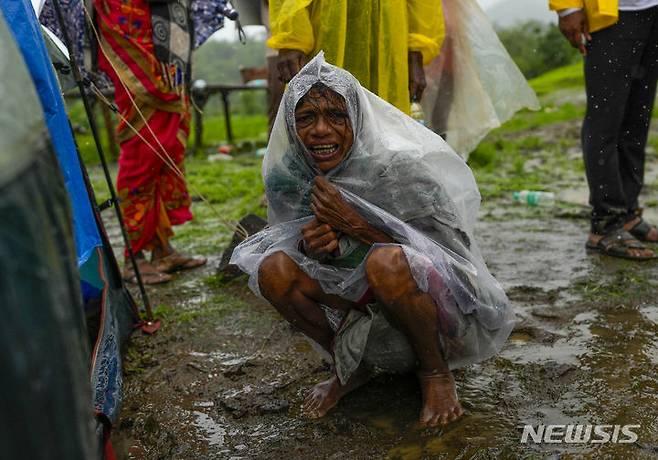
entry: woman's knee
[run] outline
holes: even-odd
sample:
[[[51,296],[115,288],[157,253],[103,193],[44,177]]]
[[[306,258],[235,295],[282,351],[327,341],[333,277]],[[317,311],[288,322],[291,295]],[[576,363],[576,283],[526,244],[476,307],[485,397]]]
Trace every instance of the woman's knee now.
[[[275,301],[284,299],[290,295],[297,281],[299,269],[297,265],[288,255],[281,251],[278,251],[266,257],[260,265],[258,278],[261,294],[270,301]]]
[[[409,268],[405,254],[401,247],[397,246],[385,246],[374,249],[371,253],[366,261],[365,268],[367,279],[370,287],[376,291],[380,291],[397,290],[409,275]]]

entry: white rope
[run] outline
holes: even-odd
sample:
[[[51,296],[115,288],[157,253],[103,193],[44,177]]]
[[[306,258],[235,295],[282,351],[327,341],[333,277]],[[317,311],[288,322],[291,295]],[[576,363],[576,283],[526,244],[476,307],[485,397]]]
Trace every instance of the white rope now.
[[[144,137],[120,112],[116,106],[104,96],[100,90],[92,83],[92,90],[101,101],[110,107],[133,132],[182,180],[185,181],[185,175],[176,164],[153,131],[118,72],[105,50],[86,6],[82,6],[99,45],[99,48],[116,74],[118,79],[129,98],[133,107],[137,112],[147,128],[149,132],[156,141],[162,152],[160,152],[148,141]],[[208,206],[222,224],[245,239],[250,236],[248,231],[239,223],[224,218],[221,214],[203,194],[191,184],[187,183],[188,187]]]

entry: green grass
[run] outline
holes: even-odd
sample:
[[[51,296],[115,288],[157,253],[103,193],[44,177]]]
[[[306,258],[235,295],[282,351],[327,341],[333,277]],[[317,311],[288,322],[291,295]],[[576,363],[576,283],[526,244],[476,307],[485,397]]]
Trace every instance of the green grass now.
[[[228,292],[215,292],[209,298],[193,308],[174,308],[168,305],[158,305],[153,311],[155,317],[163,320],[167,323],[172,324],[191,323],[197,320],[220,319],[236,311],[245,310],[249,307],[249,303],[242,299]]]
[[[583,65],[581,61],[570,65],[553,70],[531,80],[530,85],[540,97],[553,92],[564,89],[584,87]]]
[[[234,140],[238,141],[243,140],[260,141],[267,142],[267,115],[233,115],[231,118],[231,124]],[[204,124],[203,141],[204,145],[215,145],[221,142],[226,142],[227,138],[224,117],[222,116],[206,116],[204,119]],[[192,130],[188,144],[191,147],[194,143],[194,129]]]
[[[500,128],[491,132],[491,136],[501,133],[508,133],[521,132],[557,123],[575,120],[580,120],[584,116],[585,110],[584,105],[575,105],[571,103],[566,103],[557,106],[551,105],[543,105],[541,109],[535,112],[525,111],[519,113]]]
[[[187,162],[187,175],[190,192],[193,196],[203,195],[209,203],[199,201],[194,204],[193,209],[196,219],[176,230],[176,241],[199,252],[205,252],[224,245],[230,241],[234,229],[225,226],[225,221],[236,221],[248,214],[253,213],[265,218],[265,209],[260,204],[264,191],[261,175],[261,160],[252,156],[243,156],[232,161],[210,162],[203,159],[194,158]]]
[[[265,218],[265,208],[260,205],[264,192],[261,176],[261,159],[249,154],[236,156],[232,161],[209,162],[205,157],[190,157],[185,162],[187,180],[189,192],[194,201],[192,209],[195,219],[176,229],[176,242],[192,252],[211,253],[229,242],[234,231],[225,224],[226,221],[236,221],[251,212]],[[96,166],[90,169],[90,177],[98,203],[108,199],[110,195],[100,167]],[[112,166],[112,176],[116,181],[116,167]],[[208,201],[201,201],[198,195],[203,195]]]

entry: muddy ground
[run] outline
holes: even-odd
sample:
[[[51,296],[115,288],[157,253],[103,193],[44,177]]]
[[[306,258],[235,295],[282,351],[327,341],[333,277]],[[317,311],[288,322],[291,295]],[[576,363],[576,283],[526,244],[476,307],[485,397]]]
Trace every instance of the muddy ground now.
[[[125,393],[122,414],[112,437],[119,459],[413,459],[564,458],[641,459],[658,458],[658,261],[641,264],[586,254],[584,244],[588,228],[585,183],[580,171],[564,171],[556,188],[560,202],[557,206],[533,208],[512,205],[508,196],[484,200],[476,235],[489,267],[508,292],[519,322],[499,357],[456,372],[458,394],[468,414],[445,429],[419,429],[420,391],[412,376],[381,376],[348,396],[326,418],[316,421],[304,419],[299,409],[305,390],[328,375],[328,367],[300,334],[293,331],[269,306],[251,294],[244,278],[226,282],[216,275],[221,249],[201,251],[211,258],[206,268],[179,275],[169,286],[148,288],[151,298],[164,325],[153,337],[136,333],[125,363]],[[631,444],[521,444],[520,439],[523,424],[637,424],[638,441]],[[654,154],[648,167],[646,200],[655,196],[658,167]],[[533,132],[548,143],[565,126]],[[577,157],[577,126],[570,126],[573,142],[565,154]],[[646,215],[658,223],[658,207]],[[187,243],[182,248],[195,253],[195,243]],[[532,170],[534,164],[530,157],[523,170]],[[115,228],[111,238],[121,247]]]

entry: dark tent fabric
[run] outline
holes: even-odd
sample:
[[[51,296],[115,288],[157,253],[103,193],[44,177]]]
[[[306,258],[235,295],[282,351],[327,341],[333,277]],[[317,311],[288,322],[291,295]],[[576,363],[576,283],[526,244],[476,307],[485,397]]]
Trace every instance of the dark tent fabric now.
[[[0,2],[0,8],[27,67],[45,115],[45,120],[60,168],[63,173],[73,211],[74,231],[79,269],[79,281],[82,288],[84,308],[92,351],[90,371],[93,409],[104,424],[105,435],[117,418],[122,394],[122,379],[121,352],[138,320],[138,314],[133,299],[123,285],[115,258],[105,232],[86,173],[80,162],[54,69],[49,60],[40,27],[32,6],[28,0],[14,0],[10,2]]]
[[[26,68],[0,12],[0,95],[3,109],[0,114],[0,298],[2,317],[0,324],[0,430],[1,459],[60,459],[83,460],[100,458],[97,440],[94,436],[94,423],[89,382],[89,353],[71,225],[71,213],[61,173],[52,149],[37,97]]]

